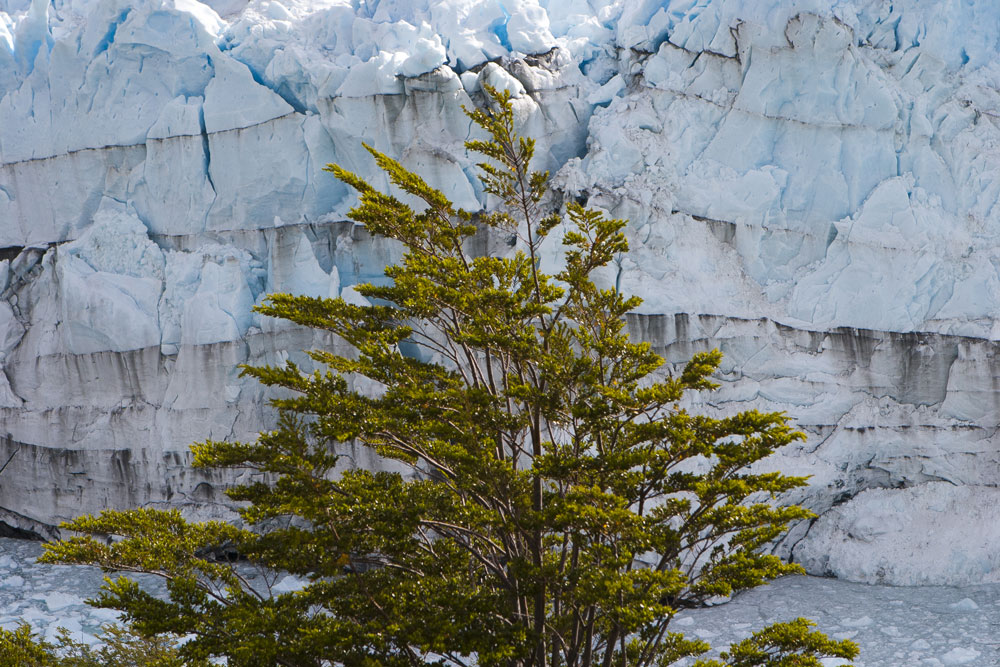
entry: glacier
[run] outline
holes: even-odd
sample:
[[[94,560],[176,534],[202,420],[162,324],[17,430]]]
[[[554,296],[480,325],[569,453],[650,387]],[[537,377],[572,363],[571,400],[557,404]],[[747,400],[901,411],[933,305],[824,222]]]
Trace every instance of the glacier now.
[[[51,535],[60,521],[108,507],[176,506],[195,517],[226,516],[229,473],[191,470],[188,444],[208,438],[251,438],[271,423],[264,390],[239,375],[238,365],[303,361],[302,349],[343,344],[322,334],[260,317],[250,309],[273,290],[357,299],[353,284],[380,278],[400,249],[345,220],[354,197],[322,168],[333,161],[387,188],[361,142],[396,156],[466,209],[488,205],[463,144],[473,130],[460,108],[480,102],[484,83],[512,91],[520,128],[539,140],[538,168],[551,170],[557,191],[627,219],[630,248],[601,279],[645,300],[628,324],[633,335],[650,341],[675,371],[693,352],[717,346],[725,353],[720,390],[693,398],[697,410],[783,409],[809,437],[763,464],[812,478],[792,499],[818,513],[774,548],[816,573],[867,583],[963,585],[1000,582],[1000,529],[992,519],[1000,500],[1000,358],[1000,41],[1000,9],[987,2],[764,0],[205,0],[0,0],[0,466],[0,519],[8,530]],[[552,246],[542,261],[558,266],[560,250]],[[351,465],[371,464],[358,449]]]

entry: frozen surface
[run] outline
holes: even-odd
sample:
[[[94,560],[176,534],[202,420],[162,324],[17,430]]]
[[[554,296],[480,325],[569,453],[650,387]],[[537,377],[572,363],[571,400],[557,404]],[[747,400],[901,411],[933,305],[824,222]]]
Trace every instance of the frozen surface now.
[[[854,640],[862,648],[857,667],[900,665],[935,667],[964,664],[975,665],[995,665],[1000,659],[994,632],[1000,620],[1000,586],[986,585],[967,587],[895,587],[859,584],[813,577],[788,577],[749,592],[724,605],[680,612],[669,629],[705,640],[720,650],[771,623],[807,616],[818,623],[819,629],[836,638]],[[52,638],[58,625],[69,628],[79,640],[91,641],[101,624],[115,621],[115,613],[83,605],[83,600],[94,595],[102,581],[102,574],[94,568],[39,565],[33,559],[41,552],[40,544],[0,538],[0,627],[11,629],[21,621],[30,622],[35,629]],[[292,576],[279,581],[273,590],[284,592],[298,586]],[[156,590],[157,582],[146,579],[145,584]]]
[[[715,648],[724,648],[768,624],[803,617],[816,621],[819,629],[835,639],[852,639],[862,651],[853,664],[859,667],[971,665],[977,666],[996,665],[1000,659],[995,629],[1000,620],[1000,586],[986,585],[959,588],[937,587],[897,587],[861,584],[823,578],[794,576],[781,579],[767,586],[746,592],[731,602],[717,607],[685,611],[678,615],[671,628],[706,640]],[[844,664],[839,659],[827,659],[824,665]]]
[[[119,614],[112,610],[98,609],[85,604],[84,600],[95,596],[106,575],[96,568],[37,564],[35,560],[42,550],[39,543],[0,537],[0,627],[11,631],[23,622],[31,625],[34,630],[50,641],[54,641],[58,627],[68,628],[73,639],[93,643],[94,637],[102,625],[116,622]],[[140,581],[152,591],[163,591],[152,576],[142,576]]]
[[[718,345],[726,355],[718,394],[693,398],[699,408],[785,410],[810,438],[765,464],[812,477],[809,489],[793,496],[821,515],[777,547],[815,573],[893,584],[997,582],[1000,531],[982,529],[997,508],[1000,418],[1000,323],[1000,4],[985,2],[763,0],[590,0],[435,0],[350,2],[343,0],[0,1],[0,459],[16,453],[0,491],[0,520],[40,533],[84,510],[168,503],[210,516],[224,512],[223,475],[189,470],[187,444],[206,438],[248,438],[271,422],[262,390],[237,374],[239,363],[275,363],[332,339],[257,317],[250,309],[273,290],[356,299],[354,283],[377,279],[400,250],[344,221],[355,197],[321,169],[334,161],[387,188],[361,142],[399,157],[467,210],[487,205],[464,143],[472,130],[460,107],[481,103],[484,84],[512,91],[519,128],[539,139],[537,167],[553,171],[557,196],[579,197],[625,219],[631,248],[600,279],[645,299],[631,331],[651,341],[676,370],[693,352]],[[558,266],[559,250],[549,246],[545,266]]]

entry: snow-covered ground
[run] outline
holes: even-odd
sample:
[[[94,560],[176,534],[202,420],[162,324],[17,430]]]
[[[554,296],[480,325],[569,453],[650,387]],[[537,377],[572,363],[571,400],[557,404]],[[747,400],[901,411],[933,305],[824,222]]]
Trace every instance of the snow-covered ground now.
[[[908,665],[929,667],[967,664],[981,666],[1000,664],[1000,603],[1000,584],[963,587],[898,587],[858,584],[832,579],[794,575],[747,593],[724,605],[684,612],[675,619],[672,629],[705,640],[720,650],[769,624],[802,616],[815,620],[820,630],[838,639],[850,638],[861,646],[861,657],[853,663],[859,667]],[[79,639],[90,640],[101,624],[115,620],[115,613],[86,606],[83,599],[94,595],[105,576],[96,568],[42,565],[34,561],[41,552],[40,543],[0,538],[0,627],[11,629],[24,620],[52,639],[59,625],[68,628]],[[829,665],[842,664],[831,659]]]

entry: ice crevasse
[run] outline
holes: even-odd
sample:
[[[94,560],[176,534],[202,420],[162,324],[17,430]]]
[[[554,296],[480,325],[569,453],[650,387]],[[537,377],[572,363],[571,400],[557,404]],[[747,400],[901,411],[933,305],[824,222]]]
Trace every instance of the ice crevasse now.
[[[694,398],[699,408],[785,410],[810,437],[766,463],[812,479],[797,497],[820,516],[797,527],[777,549],[816,573],[895,584],[1000,582],[1000,525],[991,518],[1000,503],[1000,361],[996,353],[1000,330],[1000,8],[992,2],[707,0],[250,0],[0,0],[0,458],[14,457],[0,481],[0,521],[39,534],[82,511],[138,505],[181,506],[195,516],[223,515],[225,474],[190,470],[186,445],[203,438],[249,438],[270,423],[263,390],[238,375],[237,364],[299,359],[302,349],[339,342],[257,316],[250,308],[275,290],[357,299],[354,283],[377,279],[399,250],[345,220],[353,195],[321,168],[333,161],[387,187],[361,143],[400,157],[466,209],[486,203],[464,143],[472,130],[460,107],[480,101],[484,82],[512,91],[521,129],[539,139],[539,168],[551,169],[557,189],[627,219],[630,248],[600,279],[645,299],[629,326],[677,367],[695,351],[717,346],[726,354],[719,392]],[[351,463],[370,464],[358,449]],[[543,261],[559,263],[554,246]]]

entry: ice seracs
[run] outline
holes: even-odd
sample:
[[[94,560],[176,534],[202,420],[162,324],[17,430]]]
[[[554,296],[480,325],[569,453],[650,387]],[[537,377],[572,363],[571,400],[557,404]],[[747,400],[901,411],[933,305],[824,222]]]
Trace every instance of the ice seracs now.
[[[82,511],[150,503],[174,504],[203,515],[221,511],[223,476],[188,469],[186,446],[197,438],[251,437],[271,419],[260,388],[238,377],[238,363],[302,361],[301,349],[338,342],[254,315],[250,309],[272,290],[358,299],[352,284],[377,279],[399,249],[344,221],[354,197],[322,168],[334,161],[388,188],[361,142],[402,159],[468,211],[488,204],[462,145],[471,129],[459,106],[476,104],[484,83],[512,91],[521,128],[539,140],[539,168],[552,170],[561,195],[584,198],[629,222],[630,251],[605,272],[602,280],[645,299],[629,326],[677,366],[695,351],[718,344],[726,355],[721,391],[698,399],[722,411],[752,405],[786,411],[810,438],[770,463],[813,479],[800,499],[822,515],[776,548],[820,573],[897,584],[993,581],[1000,538],[968,518],[989,512],[1000,467],[997,450],[1000,313],[1000,69],[996,39],[1000,10],[989,4],[713,0],[701,3],[442,0],[354,3],[338,0],[166,0],[162,2],[0,0],[0,458],[18,450],[0,486],[2,521],[39,532]],[[939,553],[930,528],[939,526],[950,554],[940,562],[902,552]],[[557,267],[561,252],[550,244],[542,261]],[[505,247],[506,239],[483,239],[484,248]]]
[[[904,489],[869,489],[823,514],[809,532],[809,539],[795,548],[795,556],[811,571],[872,583],[924,585],[965,585],[972,581],[996,583],[1000,580],[1000,557],[994,547],[998,539],[991,516],[1000,499],[1000,490],[990,486],[958,486],[946,482],[932,481]],[[955,608],[968,609],[969,604]]]

